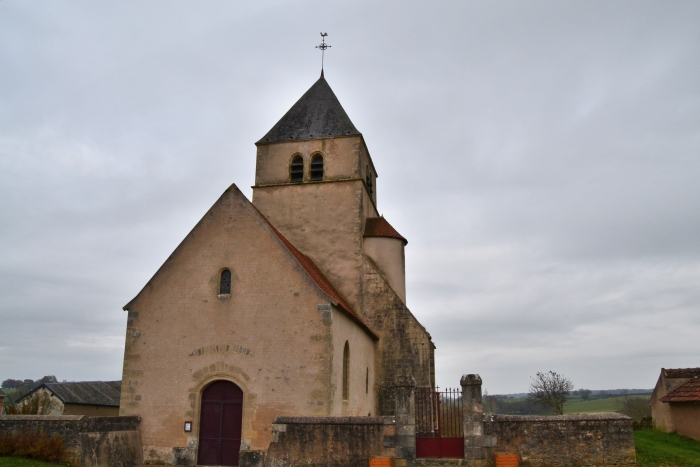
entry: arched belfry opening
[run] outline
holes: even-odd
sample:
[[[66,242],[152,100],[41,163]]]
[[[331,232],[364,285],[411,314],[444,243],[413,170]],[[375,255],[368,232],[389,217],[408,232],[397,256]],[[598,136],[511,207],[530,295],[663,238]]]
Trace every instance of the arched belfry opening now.
[[[301,155],[295,155],[292,159],[290,163],[290,182],[299,182],[303,181],[304,171],[304,163],[303,159]]]
[[[239,462],[239,457],[242,429],[242,414],[243,392],[237,385],[229,381],[219,380],[208,385],[202,392],[199,440],[198,465],[237,466]]]
[[[324,162],[322,154],[316,154],[311,157],[310,172],[312,181],[319,181],[323,180],[324,172]]]

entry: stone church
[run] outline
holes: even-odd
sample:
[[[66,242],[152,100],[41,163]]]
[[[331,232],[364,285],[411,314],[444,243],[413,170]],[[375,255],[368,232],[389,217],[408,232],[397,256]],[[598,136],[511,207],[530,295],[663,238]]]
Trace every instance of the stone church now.
[[[141,439],[145,463],[216,465],[237,465],[262,456],[271,444],[273,419],[277,416],[361,416],[390,414],[393,382],[398,375],[413,375],[418,386],[434,387],[434,347],[430,335],[406,307],[404,249],[407,242],[380,213],[377,206],[377,172],[363,137],[351,121],[322,74],[320,78],[258,142],[255,181],[251,203],[234,184],[225,191],[137,295],[124,308],[128,313],[120,408],[120,415],[139,415]]]

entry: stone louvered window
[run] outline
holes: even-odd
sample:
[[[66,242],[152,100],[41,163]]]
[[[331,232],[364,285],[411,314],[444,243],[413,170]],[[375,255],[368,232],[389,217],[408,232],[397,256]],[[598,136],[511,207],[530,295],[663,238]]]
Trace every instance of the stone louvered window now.
[[[315,181],[319,181],[323,179],[324,171],[324,162],[322,154],[316,154],[312,156],[310,167],[311,176],[311,180]]]
[[[297,155],[292,158],[290,166],[290,182],[299,182],[303,181],[304,169],[304,162],[302,156]]]
[[[230,270],[226,269],[221,272],[219,295],[231,295],[231,274]]]
[[[342,390],[343,400],[349,400],[349,357],[350,359],[349,350],[349,343],[346,341],[344,348],[343,357],[343,362],[342,385]]]

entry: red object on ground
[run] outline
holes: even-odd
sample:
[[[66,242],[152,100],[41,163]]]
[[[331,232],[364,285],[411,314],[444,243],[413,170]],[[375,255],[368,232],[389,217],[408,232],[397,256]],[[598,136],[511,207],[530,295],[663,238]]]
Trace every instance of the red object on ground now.
[[[496,467],[518,467],[519,463],[518,454],[496,454],[495,457]]]
[[[369,462],[369,467],[393,467],[393,458],[371,458]]]

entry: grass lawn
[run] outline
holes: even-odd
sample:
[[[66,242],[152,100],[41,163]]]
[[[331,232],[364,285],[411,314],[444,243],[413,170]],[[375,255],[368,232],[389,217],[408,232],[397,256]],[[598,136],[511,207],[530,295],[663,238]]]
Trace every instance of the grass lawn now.
[[[66,466],[69,464],[63,463],[49,463],[37,460],[20,457],[8,457],[0,456],[0,467],[51,467]]]
[[[670,434],[651,429],[634,432],[635,443],[637,456],[637,461],[640,467],[700,467],[700,441],[696,441],[673,433]]]
[[[564,405],[564,414],[586,413],[614,412],[618,410],[619,405],[624,398],[629,396],[621,396],[617,397],[603,398],[584,401],[579,398],[573,398]],[[649,395],[634,395],[628,397],[635,398],[649,399]]]

